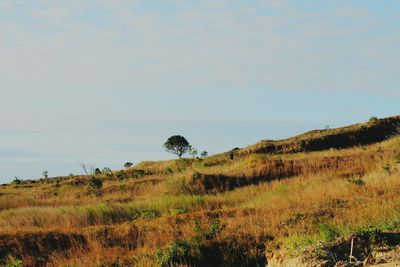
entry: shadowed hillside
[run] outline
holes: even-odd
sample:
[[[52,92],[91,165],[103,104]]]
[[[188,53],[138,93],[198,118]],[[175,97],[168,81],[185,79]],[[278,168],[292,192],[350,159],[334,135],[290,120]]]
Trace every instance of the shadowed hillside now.
[[[362,123],[340,128],[320,130],[315,130],[287,139],[275,141],[264,140],[257,144],[241,150],[237,150],[236,153],[240,154],[257,153],[270,153],[274,154],[291,153],[295,153],[309,151],[319,151],[333,148],[336,149],[341,149],[350,147],[367,145],[383,141],[395,135],[397,135],[400,129],[400,116],[394,116],[392,117],[382,119],[372,118],[366,123]]]
[[[372,119],[368,122],[342,128],[312,131],[289,139],[274,141],[263,141],[254,145],[201,159],[195,158],[153,162],[147,161],[120,171],[103,170],[89,175],[18,181],[0,187],[0,265],[16,266],[264,266],[268,261],[271,266],[333,266],[340,263],[349,264],[351,242],[353,242],[353,263],[362,264],[396,261],[399,250],[400,214],[400,116],[383,119]]]

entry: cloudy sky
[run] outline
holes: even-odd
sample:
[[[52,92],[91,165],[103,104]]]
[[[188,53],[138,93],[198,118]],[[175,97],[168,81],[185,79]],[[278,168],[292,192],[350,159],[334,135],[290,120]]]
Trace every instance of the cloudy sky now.
[[[84,162],[91,166],[119,168],[127,161],[154,160],[172,158],[162,148],[163,143],[171,134],[183,134],[197,149],[217,153],[239,146],[245,146],[266,138],[282,138],[315,128],[334,127],[367,120],[372,116],[384,117],[399,113],[400,73],[400,2],[396,0],[335,0],[329,1],[261,0],[257,1],[217,0],[190,1],[186,0],[152,1],[137,0],[125,1],[112,0],[24,1],[0,0],[0,182],[8,182],[15,176],[23,178],[38,178],[45,169],[51,176],[82,172],[77,162]]]

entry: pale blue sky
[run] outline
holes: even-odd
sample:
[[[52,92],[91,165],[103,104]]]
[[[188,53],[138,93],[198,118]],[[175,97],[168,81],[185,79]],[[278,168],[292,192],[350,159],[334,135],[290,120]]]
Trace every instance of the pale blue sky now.
[[[178,0],[162,1],[84,1],[80,0],[56,1],[0,1],[0,182],[10,181],[13,177],[38,178],[45,169],[52,176],[81,172],[78,161],[96,167],[120,168],[127,161],[167,159],[173,157],[162,150],[163,141],[172,134],[183,134],[196,148],[214,153],[221,152],[237,146],[245,146],[266,138],[281,138],[328,125],[334,127],[367,120],[372,116],[382,117],[399,114],[400,77],[400,2],[385,0],[302,1],[276,0],[252,1],[217,1],[213,0],[193,1]]]

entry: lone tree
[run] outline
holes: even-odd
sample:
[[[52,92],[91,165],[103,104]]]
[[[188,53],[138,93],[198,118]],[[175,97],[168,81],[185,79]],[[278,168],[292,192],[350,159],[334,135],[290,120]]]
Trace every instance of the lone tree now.
[[[180,158],[181,158],[183,154],[187,153],[191,147],[189,143],[183,136],[179,135],[176,135],[172,136],[165,142],[164,147],[168,152],[176,154]]]
[[[130,162],[126,162],[124,165],[125,168],[128,168],[132,166],[134,164]]]

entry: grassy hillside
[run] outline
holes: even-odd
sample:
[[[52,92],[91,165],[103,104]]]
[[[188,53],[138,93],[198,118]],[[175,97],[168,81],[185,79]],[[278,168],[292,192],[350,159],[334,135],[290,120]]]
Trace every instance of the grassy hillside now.
[[[7,184],[0,187],[0,266],[144,266],[264,266],[267,261],[275,266],[311,266],[321,264],[334,267],[335,261],[349,260],[350,240],[354,242],[353,255],[357,260],[375,262],[384,257],[394,261],[400,237],[400,120],[398,116],[385,119],[373,119],[366,123],[343,128],[314,131],[285,140],[263,141],[255,145],[202,159],[188,159],[154,162],[143,162],[129,169],[84,176],[60,177]],[[102,188],[93,186],[93,179],[103,183]],[[376,254],[377,249],[386,249],[387,253]]]

